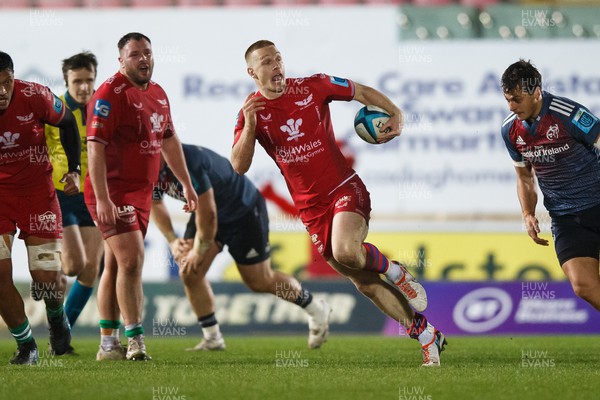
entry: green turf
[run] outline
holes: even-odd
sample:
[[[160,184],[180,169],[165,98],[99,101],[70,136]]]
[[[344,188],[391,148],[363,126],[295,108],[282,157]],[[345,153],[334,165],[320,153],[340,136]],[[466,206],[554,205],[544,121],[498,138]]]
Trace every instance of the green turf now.
[[[196,344],[196,338],[147,338],[147,346],[154,359],[150,362],[95,362],[98,339],[75,339],[74,344],[79,356],[53,357],[42,351],[40,364],[36,367],[6,365],[15,348],[14,342],[5,339],[0,342],[0,399],[65,399],[181,400],[204,399],[384,399],[417,400],[466,399],[595,399],[600,385],[600,368],[597,338],[557,336],[533,337],[451,338],[440,369],[420,368],[420,353],[417,343],[412,340],[371,336],[332,336],[321,350],[307,350],[305,338],[292,336],[270,337],[227,337],[227,351],[204,353],[185,352],[183,348]]]

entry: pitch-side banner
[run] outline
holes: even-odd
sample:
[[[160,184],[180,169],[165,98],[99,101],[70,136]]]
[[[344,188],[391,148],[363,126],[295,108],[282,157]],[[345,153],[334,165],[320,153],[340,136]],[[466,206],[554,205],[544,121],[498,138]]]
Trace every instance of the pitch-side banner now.
[[[576,296],[568,282],[524,282],[515,283],[426,283],[429,305],[425,313],[430,321],[438,328],[448,335],[533,334],[600,334],[600,314],[590,305]],[[407,335],[397,322],[389,319],[384,330],[387,335]]]
[[[247,95],[254,90],[254,83],[247,73],[243,54],[250,43],[262,38],[274,40],[282,52],[289,76],[304,76],[323,72],[352,79],[383,91],[405,110],[405,129],[400,139],[380,146],[363,143],[354,135],[352,122],[359,103],[334,102],[331,106],[334,126],[338,137],[347,140],[356,158],[355,166],[372,194],[374,216],[421,213],[450,214],[495,213],[519,213],[513,168],[499,135],[500,123],[509,112],[499,87],[500,76],[507,66],[521,57],[533,60],[542,71],[545,90],[573,98],[600,115],[600,43],[596,41],[499,41],[399,42],[395,7],[322,7],[278,8],[218,8],[135,10],[74,10],[39,9],[1,13],[0,24],[13,36],[2,47],[14,57],[16,77],[41,82],[61,93],[64,89],[60,65],[62,59],[84,49],[94,52],[99,58],[98,85],[118,69],[116,41],[128,31],[141,31],[152,38],[155,58],[154,79],[164,87],[170,97],[176,128],[183,141],[211,147],[229,157],[235,117]],[[286,192],[282,179],[272,161],[259,149],[249,175],[259,186],[270,181],[282,192]]]

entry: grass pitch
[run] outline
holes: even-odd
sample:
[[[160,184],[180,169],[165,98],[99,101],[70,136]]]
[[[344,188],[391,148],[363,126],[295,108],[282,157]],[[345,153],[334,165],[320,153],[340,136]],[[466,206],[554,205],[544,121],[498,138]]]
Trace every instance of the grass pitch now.
[[[204,399],[361,399],[424,400],[459,399],[598,399],[600,387],[600,357],[597,338],[592,336],[494,337],[450,337],[448,346],[443,355],[441,369],[420,368],[420,352],[417,342],[407,339],[372,336],[348,336],[332,335],[321,350],[308,350],[305,337],[290,336],[268,337],[227,337],[227,350],[222,352],[185,352],[184,348],[193,346],[199,338],[190,336],[175,338],[147,338],[147,346],[153,360],[149,362],[95,362],[98,338],[83,339],[75,338],[73,344],[79,355],[55,357],[46,352],[45,338],[38,335],[40,362],[37,367],[7,365],[16,347],[12,340],[0,340],[0,399],[58,399],[65,400],[110,399],[181,400]]]

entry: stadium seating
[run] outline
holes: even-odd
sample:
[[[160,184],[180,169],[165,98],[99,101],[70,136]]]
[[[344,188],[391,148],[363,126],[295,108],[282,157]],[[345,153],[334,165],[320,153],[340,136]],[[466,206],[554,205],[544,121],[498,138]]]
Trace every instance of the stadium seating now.
[[[550,26],[552,11],[551,7],[539,6],[528,6],[505,4],[498,4],[486,7],[485,10],[480,13],[479,17],[482,27],[482,38],[489,38],[516,39],[545,38],[552,37],[554,29]]]
[[[176,0],[176,5],[179,6],[203,7],[208,7],[217,6],[221,5],[221,4],[220,0]]]
[[[556,37],[577,38],[584,38],[589,37],[600,38],[600,10],[596,7],[560,7],[553,11],[551,21],[553,27],[553,31]]]
[[[291,7],[302,6],[310,5],[314,4],[314,0],[271,0],[270,3],[274,6],[287,6]]]
[[[500,2],[500,0],[460,0],[459,3],[464,6],[476,7],[480,9],[482,9],[486,7]]]
[[[409,0],[364,0],[364,3],[368,5],[398,5],[406,3],[409,3]]]
[[[266,4],[264,0],[223,0],[223,5],[226,6],[233,7],[254,6],[259,6],[264,5]]]
[[[421,7],[429,7],[442,6],[446,6],[451,4],[454,2],[451,0],[413,0],[412,3],[413,5]]]
[[[119,8],[123,7],[123,0],[82,0],[82,5],[83,7],[94,8]]]
[[[477,11],[475,8],[456,5],[441,7],[422,7],[410,5],[400,6],[398,18],[401,39],[405,40],[416,39],[424,40],[431,39],[463,39],[474,38],[478,36],[477,21]]]
[[[0,1],[0,8],[27,8],[31,7],[31,0],[4,0]]]
[[[175,5],[173,0],[130,0],[130,5],[133,7],[147,8],[158,7],[169,7]]]
[[[360,0],[317,0],[316,2],[317,4],[326,5],[355,5],[360,4]]]
[[[35,6],[39,8],[75,8],[81,5],[79,0],[34,0]]]

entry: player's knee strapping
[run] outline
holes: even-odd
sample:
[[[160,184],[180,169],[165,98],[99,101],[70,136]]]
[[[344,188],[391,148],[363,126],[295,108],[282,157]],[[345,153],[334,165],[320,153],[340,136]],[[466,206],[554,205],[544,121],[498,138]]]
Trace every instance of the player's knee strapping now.
[[[29,269],[32,271],[36,270],[53,271],[60,271],[61,267],[60,246],[58,242],[50,242],[41,245],[31,246],[27,246],[28,257],[29,261]]]
[[[0,238],[0,260],[6,259],[10,259],[11,257],[11,249],[12,245],[13,235],[2,235]],[[5,241],[5,237],[8,237],[9,244],[7,245]]]

